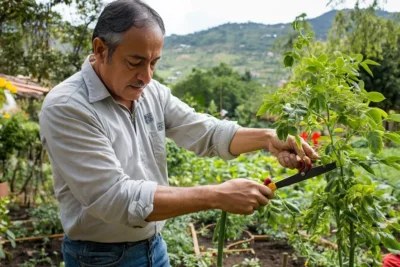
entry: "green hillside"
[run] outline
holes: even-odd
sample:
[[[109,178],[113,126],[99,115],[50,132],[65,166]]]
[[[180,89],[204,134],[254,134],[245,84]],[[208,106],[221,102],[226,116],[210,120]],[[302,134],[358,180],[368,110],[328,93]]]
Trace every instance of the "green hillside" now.
[[[248,22],[250,23],[229,23],[191,34],[185,35],[172,35],[165,38],[163,57],[158,67],[157,73],[167,81],[172,84],[186,76],[194,67],[203,68],[209,68],[223,62],[232,66],[237,70],[243,73],[247,70],[251,72],[254,79],[259,80],[261,84],[272,85],[276,85],[287,76],[287,70],[284,69],[281,60],[280,53],[275,51],[273,46],[277,38],[284,36],[291,31],[291,23],[270,25]],[[316,34],[316,39],[322,40],[326,40],[327,37],[337,11],[333,10],[318,17],[309,20]],[[378,11],[379,16],[388,17],[391,13],[382,11]]]

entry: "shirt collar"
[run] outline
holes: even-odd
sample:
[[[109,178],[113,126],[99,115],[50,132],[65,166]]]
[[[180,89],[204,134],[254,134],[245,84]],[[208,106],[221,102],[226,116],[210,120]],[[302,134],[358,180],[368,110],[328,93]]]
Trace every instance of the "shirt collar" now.
[[[94,60],[94,55],[89,55],[84,62],[81,69],[83,77],[84,80],[88,89],[89,98],[89,102],[92,103],[100,101],[112,95],[110,93],[108,90],[100,79],[97,74],[94,70],[90,62]],[[144,92],[142,92],[141,96],[137,102],[138,103],[142,102],[144,98]]]
[[[111,95],[92,67],[91,63],[94,59],[94,55],[89,55],[84,62],[81,69],[83,78],[85,82],[88,89],[89,101],[91,103],[92,103],[103,100]]]

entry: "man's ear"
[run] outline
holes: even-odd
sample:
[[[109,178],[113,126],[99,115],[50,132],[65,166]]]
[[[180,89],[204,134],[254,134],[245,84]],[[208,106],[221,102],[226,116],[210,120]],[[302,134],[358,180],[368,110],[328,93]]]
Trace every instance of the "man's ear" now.
[[[96,37],[93,41],[93,50],[96,61],[103,64],[107,62],[108,52],[108,48],[104,42],[98,37]]]

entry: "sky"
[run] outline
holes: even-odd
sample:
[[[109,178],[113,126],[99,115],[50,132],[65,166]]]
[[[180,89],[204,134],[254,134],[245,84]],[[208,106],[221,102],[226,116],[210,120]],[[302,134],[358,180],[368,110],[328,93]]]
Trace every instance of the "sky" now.
[[[253,22],[267,24],[285,23],[292,22],[296,16],[306,12],[308,18],[313,18],[318,16],[333,9],[333,6],[327,6],[328,0],[143,0],[158,12],[163,18],[166,29],[166,35],[176,34],[181,35],[196,32],[227,23],[238,23]],[[387,0],[382,9],[392,12],[400,12],[400,0]],[[346,0],[345,4],[336,5],[334,9],[353,8],[355,0]],[[366,3],[360,7],[370,4],[373,0],[360,0]]]

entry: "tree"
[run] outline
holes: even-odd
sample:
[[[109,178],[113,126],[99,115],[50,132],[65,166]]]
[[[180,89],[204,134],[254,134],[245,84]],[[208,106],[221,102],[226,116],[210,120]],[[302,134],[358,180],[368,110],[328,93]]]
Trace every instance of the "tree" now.
[[[11,75],[23,74],[49,85],[57,83],[79,70],[84,58],[91,50],[91,27],[103,5],[103,0],[80,1],[76,0],[62,0],[38,1],[30,0],[20,1],[13,0],[0,2],[0,72]],[[55,11],[55,7],[62,4],[70,8],[76,5],[76,11],[74,15],[76,19],[74,23],[63,21],[60,13]]]
[[[328,46],[331,53],[337,50],[347,53],[358,54],[362,54],[364,58],[368,58],[372,59],[380,64],[380,66],[371,66],[372,71],[361,71],[361,78],[366,81],[365,88],[368,91],[377,91],[383,93],[388,100],[375,105],[387,110],[393,109],[399,110],[400,79],[399,75],[400,71],[400,53],[399,49],[400,39],[400,24],[398,18],[385,19],[377,16],[377,12],[376,8],[378,4],[374,2],[372,6],[366,9],[360,9],[357,4],[355,9],[349,12],[339,12],[336,17],[332,28],[329,34]]]
[[[193,96],[199,102],[202,107],[209,107],[212,101],[219,107],[228,111],[228,116],[231,117],[235,116],[235,110],[239,105],[246,104],[247,107],[254,106],[253,113],[256,114],[257,107],[249,103],[249,99],[251,99],[255,92],[260,92],[262,88],[260,84],[251,80],[251,75],[249,71],[246,72],[242,75],[224,63],[207,70],[203,70],[196,68],[194,68],[191,74],[185,79],[177,83],[173,88],[174,94],[181,98],[185,97],[187,93]]]

